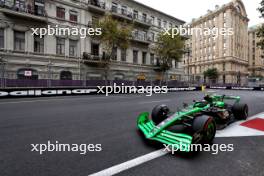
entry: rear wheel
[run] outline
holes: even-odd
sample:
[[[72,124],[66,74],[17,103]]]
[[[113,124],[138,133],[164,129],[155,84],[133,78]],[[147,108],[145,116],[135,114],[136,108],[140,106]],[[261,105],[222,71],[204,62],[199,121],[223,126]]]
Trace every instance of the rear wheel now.
[[[168,107],[169,106],[163,105],[159,105],[155,107],[154,108],[152,111],[151,118],[155,125],[158,125],[159,124],[167,118],[170,111]]]
[[[234,115],[235,119],[240,120],[246,120],[248,116],[248,106],[247,104],[243,104],[237,103],[233,105],[232,110],[232,111]]]
[[[192,126],[194,134],[197,133],[201,134],[201,141],[199,142],[206,144],[211,144],[213,142],[216,132],[216,124],[213,118],[208,116],[203,115],[203,116],[196,117],[193,122],[193,126]]]

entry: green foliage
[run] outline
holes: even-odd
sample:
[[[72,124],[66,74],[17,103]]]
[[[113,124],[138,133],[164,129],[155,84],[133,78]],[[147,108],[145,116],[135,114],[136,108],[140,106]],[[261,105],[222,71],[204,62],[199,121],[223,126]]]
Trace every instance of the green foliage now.
[[[179,35],[172,37],[173,36],[166,33],[162,32],[158,35],[157,41],[154,47],[153,48],[154,52],[155,52],[159,59],[159,65],[161,69],[161,70],[165,72],[171,68],[171,64],[173,59],[177,60],[175,61],[180,61],[181,57],[182,57],[184,45],[184,41],[182,37]]]
[[[264,26],[262,23],[262,27],[260,27],[257,33],[257,35],[260,39],[260,43],[259,41],[258,46],[260,46],[263,51],[264,49]],[[260,13],[262,18],[264,18],[264,0],[262,0],[260,4],[262,6],[259,8],[258,9]]]
[[[264,0],[262,0],[260,4],[261,8],[260,6],[258,9],[261,14],[261,17],[264,18]]]
[[[113,52],[116,47],[123,49],[127,49],[129,46],[132,30],[132,26],[128,24],[121,24],[119,21],[115,20],[110,16],[106,16],[100,20],[96,26],[97,28],[101,28],[102,34],[103,35],[97,36],[96,35],[96,39],[99,40],[103,47],[104,52],[106,53],[106,57],[105,59],[106,61],[110,61],[113,57]]]
[[[219,76],[218,70],[215,68],[211,68],[213,69],[209,69],[204,72],[204,77],[209,78],[211,80],[216,80]]]
[[[103,49],[104,54],[103,55],[101,62],[99,63],[99,67],[102,67],[104,70],[104,75],[106,82],[108,79],[108,75],[110,67],[111,62],[114,58],[115,54],[115,49],[118,48],[122,49],[126,49],[129,47],[130,41],[132,34],[132,25],[127,24],[125,23],[121,23],[118,21],[113,19],[111,16],[107,15],[108,16],[105,16],[96,23],[95,26],[97,28],[101,28],[102,34],[98,36],[94,36],[94,39],[98,40],[100,43]]]
[[[258,46],[260,46],[263,51],[264,49],[264,25],[261,25],[263,26],[259,28],[257,32],[257,35],[260,39],[259,43],[258,41]]]

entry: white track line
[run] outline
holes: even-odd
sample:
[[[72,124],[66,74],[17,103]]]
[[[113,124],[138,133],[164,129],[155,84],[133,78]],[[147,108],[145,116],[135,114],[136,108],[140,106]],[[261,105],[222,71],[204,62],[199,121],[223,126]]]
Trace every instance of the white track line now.
[[[126,162],[120,164],[109,168],[96,173],[89,175],[92,176],[109,176],[117,174],[121,172],[129,169],[135,167],[144,163],[160,157],[165,155],[169,153],[170,152],[163,150],[165,149],[161,149],[156,151],[139,157]]]
[[[157,103],[168,102],[172,101],[169,99],[165,99],[167,100],[159,100],[146,102],[141,102],[138,104],[148,104]]]
[[[112,97],[120,98],[129,99],[128,97],[124,96],[104,96],[100,97],[90,97],[74,98],[52,98],[48,99],[32,100],[16,101],[10,101],[4,102],[0,102],[0,105],[8,104],[12,104],[27,103],[43,102],[56,101],[65,101],[72,100],[70,101],[75,100],[83,100],[87,99],[92,100],[101,99],[114,98]]]

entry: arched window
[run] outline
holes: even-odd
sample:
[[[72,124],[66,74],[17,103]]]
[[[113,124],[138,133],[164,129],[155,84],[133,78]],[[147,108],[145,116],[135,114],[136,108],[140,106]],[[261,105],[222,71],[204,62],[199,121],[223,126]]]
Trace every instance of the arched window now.
[[[238,5],[237,4],[236,8],[239,13],[241,13],[242,12],[240,6]]]
[[[63,80],[72,80],[72,73],[69,71],[62,71],[60,74],[60,79]]]
[[[21,68],[23,69],[19,69],[17,72],[17,77],[18,79],[29,80],[37,80],[38,78],[38,72],[36,70],[29,68]]]

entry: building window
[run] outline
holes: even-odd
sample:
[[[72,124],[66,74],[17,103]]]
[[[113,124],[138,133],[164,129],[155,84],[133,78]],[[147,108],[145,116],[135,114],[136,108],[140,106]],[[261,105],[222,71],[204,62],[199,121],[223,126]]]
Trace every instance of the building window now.
[[[179,62],[176,60],[174,60],[175,66],[175,68],[179,68]]]
[[[152,65],[156,64],[155,63],[155,56],[152,52],[150,55],[151,66]]]
[[[147,53],[146,52],[142,52],[142,64],[147,64]]]
[[[60,7],[57,7],[56,14],[57,12],[57,18],[64,19],[65,19],[65,9]]]
[[[142,18],[143,22],[147,22],[147,14],[143,13],[143,14]]]
[[[78,13],[75,11],[70,11],[70,21],[75,22],[79,21],[78,20]]]
[[[153,16],[151,16],[151,24],[154,25],[155,23],[155,17]]]
[[[5,39],[4,38],[4,33],[5,33],[3,28],[0,28],[0,48],[4,48]]]
[[[42,2],[35,3],[35,7],[34,5],[35,10],[34,10],[36,15],[45,16],[45,8],[44,1]]]
[[[118,9],[118,7],[117,3],[112,2],[112,9],[111,7],[112,12],[117,13]]]
[[[152,40],[152,43],[155,39],[155,34],[156,33],[152,32],[149,34],[149,38],[151,42]]]
[[[138,51],[134,50],[133,51],[133,63],[136,64],[138,63]]]
[[[169,28],[172,29],[173,25],[172,23],[169,23]]]
[[[121,12],[123,15],[127,15],[127,6],[122,6]]]
[[[57,38],[56,45],[56,53],[59,55],[64,55],[65,53],[65,39],[63,38]]]
[[[142,30],[141,36],[142,34],[142,39],[143,41],[147,41],[147,32],[143,31]]]
[[[60,80],[72,80],[72,73],[69,71],[62,71],[60,74]]]
[[[99,20],[99,18],[95,16],[92,16],[92,26],[96,26],[98,24]]]
[[[69,56],[76,57],[77,55],[77,49],[78,41],[74,40],[69,40]]]
[[[126,49],[121,49],[121,61],[126,62],[126,53],[127,55],[126,51],[127,53]]]
[[[134,10],[133,13],[133,17],[134,19],[138,19],[138,11]]]
[[[164,21],[163,24],[164,28],[167,28],[167,21]]]
[[[14,50],[19,51],[25,51],[25,32],[14,31]]]
[[[44,53],[44,38],[43,37],[45,36],[40,37],[40,35],[34,35],[34,52],[39,53]]]
[[[161,19],[158,19],[158,27],[161,27]]]
[[[25,11],[25,0],[16,0],[15,2],[15,5],[14,8],[15,6],[15,10],[20,11]],[[12,2],[10,1],[8,2],[9,1],[5,2],[9,4],[7,5],[11,5],[12,4],[13,6],[14,4],[13,4],[14,2],[15,1]]]
[[[94,56],[99,56],[99,44],[95,43],[92,43],[91,46],[91,54]]]
[[[115,60],[116,62],[117,58],[117,47],[114,47],[112,53],[112,60]]]

